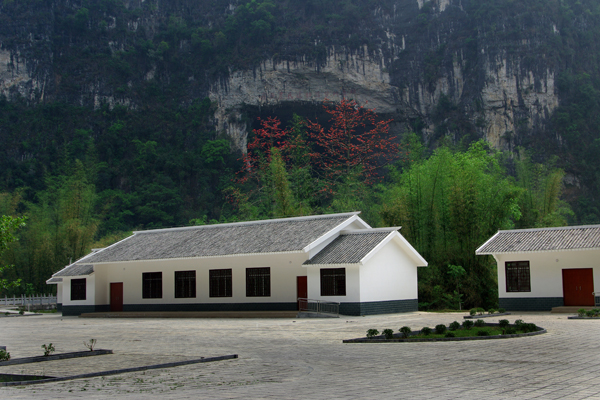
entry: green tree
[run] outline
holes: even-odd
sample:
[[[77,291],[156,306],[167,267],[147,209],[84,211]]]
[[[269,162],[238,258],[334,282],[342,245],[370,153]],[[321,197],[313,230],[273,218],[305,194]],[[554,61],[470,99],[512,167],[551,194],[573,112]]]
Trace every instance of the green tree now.
[[[16,231],[25,226],[26,217],[15,217],[3,215],[0,218],[0,255],[9,248],[9,244],[19,239],[15,235]],[[11,288],[19,286],[21,282],[21,278],[11,281],[6,278],[0,278],[0,292],[4,291]],[[14,267],[11,265],[0,265],[0,276],[8,269]]]

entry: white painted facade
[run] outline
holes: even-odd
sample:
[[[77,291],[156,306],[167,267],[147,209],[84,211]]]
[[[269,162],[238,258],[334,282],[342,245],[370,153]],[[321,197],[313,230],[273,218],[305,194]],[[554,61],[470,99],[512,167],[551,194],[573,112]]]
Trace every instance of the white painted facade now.
[[[600,250],[595,250],[569,250],[519,253],[503,253],[494,255],[498,268],[498,289],[500,298],[521,298],[528,297],[533,298],[556,297],[563,297],[563,288],[562,269],[593,268],[594,290],[600,291]],[[506,276],[505,263],[512,261],[530,261],[530,278],[531,292],[506,292]]]

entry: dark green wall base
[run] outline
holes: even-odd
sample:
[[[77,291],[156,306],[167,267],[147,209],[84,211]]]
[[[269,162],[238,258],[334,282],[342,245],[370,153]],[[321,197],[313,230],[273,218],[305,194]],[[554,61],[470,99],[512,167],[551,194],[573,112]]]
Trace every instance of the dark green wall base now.
[[[123,311],[128,312],[148,312],[159,311],[163,312],[176,311],[297,311],[297,303],[243,303],[193,304],[127,304],[123,305]],[[110,312],[110,305],[98,305],[94,306],[62,306],[63,315],[79,315],[83,313],[100,312]]]
[[[418,311],[418,299],[411,299],[407,300],[380,301],[376,302],[362,302],[340,303],[340,315],[370,315],[381,314],[398,313]]]
[[[564,306],[563,297],[534,297],[530,298],[499,298],[499,307],[507,310],[508,311],[550,311],[554,307],[559,307]]]

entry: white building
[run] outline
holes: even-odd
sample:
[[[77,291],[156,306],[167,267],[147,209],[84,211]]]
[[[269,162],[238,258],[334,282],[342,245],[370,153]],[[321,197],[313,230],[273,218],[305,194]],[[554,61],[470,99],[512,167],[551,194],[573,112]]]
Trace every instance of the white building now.
[[[58,284],[58,300],[64,315],[78,315],[84,312],[129,311],[213,311],[296,310],[299,298],[340,302],[340,314],[353,315],[416,311],[418,306],[417,285],[417,267],[428,264],[398,232],[398,228],[372,229],[356,213],[349,213],[155,230],[136,232],[131,236],[106,248],[95,251],[56,273],[46,282]]]
[[[492,255],[497,261],[499,301],[500,308],[517,311],[550,311],[553,307],[568,306],[594,306],[594,288],[600,288],[600,225],[500,231],[475,251],[477,255]]]

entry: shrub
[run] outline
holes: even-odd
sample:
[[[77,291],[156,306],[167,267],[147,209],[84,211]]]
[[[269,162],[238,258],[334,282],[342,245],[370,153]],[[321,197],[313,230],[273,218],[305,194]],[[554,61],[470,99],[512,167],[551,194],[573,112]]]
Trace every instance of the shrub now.
[[[538,330],[538,327],[533,323],[529,323],[525,325],[528,327],[526,328],[530,331],[528,332],[534,332]]]
[[[590,311],[586,311],[586,313],[585,313],[587,317],[594,317],[595,314],[593,310],[588,310]]]
[[[452,322],[448,327],[450,331],[454,331],[460,328],[460,323],[456,321]]]
[[[471,316],[474,316],[477,312],[477,308],[472,308],[469,312]]]
[[[465,320],[462,325],[464,329],[469,329],[473,327],[474,323],[472,320]]]
[[[485,326],[485,322],[483,320],[479,319],[475,321],[474,324],[475,327],[481,327]]]
[[[519,319],[517,320],[516,320],[514,324],[516,328],[520,330],[522,326],[524,323],[524,321],[520,319]]]
[[[489,332],[486,330],[480,330],[477,332],[477,336],[489,336]]]
[[[3,349],[0,349],[0,361],[6,361],[10,360],[10,353]]]
[[[485,309],[480,307],[478,309],[477,307],[477,312],[479,315],[483,315],[481,314],[485,313]]]
[[[423,327],[420,332],[422,335],[427,336],[431,334],[432,333],[432,329],[429,327]]]
[[[24,310],[20,310],[19,313],[20,315],[24,315],[25,310],[24,312]]]
[[[393,330],[391,329],[384,329],[382,332],[386,339],[393,339]]]
[[[497,311],[494,309],[489,309],[488,312],[488,314],[493,314]]]
[[[55,348],[52,343],[51,343],[47,345],[45,344],[41,345],[41,348],[44,349],[44,356],[48,356],[55,351]]]
[[[371,339],[376,336],[379,335],[379,331],[376,329],[368,329],[367,332],[366,337],[370,339]]]
[[[435,330],[437,334],[443,334],[445,333],[447,328],[446,327],[444,324],[439,324],[435,326]]]
[[[498,311],[500,313],[504,313],[507,311],[503,308],[499,308]]]
[[[592,310],[594,312],[594,316],[599,316],[600,314],[600,309],[596,309],[596,308]]]
[[[506,319],[501,319],[503,320],[499,320],[499,327],[504,330],[505,329],[509,326],[509,321]]]
[[[455,337],[455,336],[454,332],[448,331],[450,332],[445,332],[447,333],[443,336],[446,337]]]
[[[586,313],[586,310],[582,308],[579,308],[577,312],[579,317],[584,317]]]
[[[505,331],[504,333],[508,335],[511,334],[515,334],[517,333],[516,329],[512,327],[508,327]]]
[[[90,351],[94,351],[93,350],[96,344],[97,339],[90,339],[89,342],[83,342],[84,346],[90,350]]]
[[[402,333],[404,338],[407,338],[411,332],[411,328],[407,326],[404,326],[400,328],[400,332]]]

